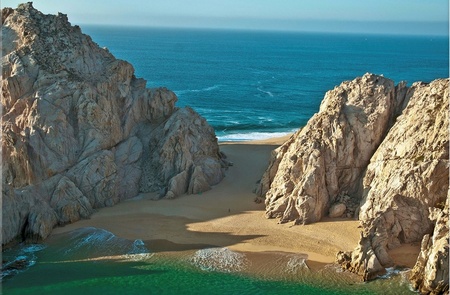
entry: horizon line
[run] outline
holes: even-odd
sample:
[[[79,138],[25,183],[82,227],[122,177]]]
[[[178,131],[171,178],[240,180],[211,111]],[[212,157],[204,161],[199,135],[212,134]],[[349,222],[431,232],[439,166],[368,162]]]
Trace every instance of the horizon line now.
[[[258,28],[246,27],[206,26],[184,25],[162,25],[140,24],[127,24],[82,22],[71,25],[86,26],[110,27],[123,28],[150,29],[162,29],[185,30],[224,31],[242,32],[281,33],[317,33],[339,35],[362,35],[395,36],[440,37],[444,37],[449,38],[449,30],[443,33],[439,32],[433,33],[427,33],[421,32],[417,33],[413,32],[383,31],[384,32],[368,31],[362,31],[342,30],[338,31],[309,28],[302,29],[300,28]],[[417,24],[423,23],[434,24],[447,24],[448,28],[448,22],[440,21],[435,21],[433,22],[413,22]],[[391,22],[382,22],[385,23],[390,23],[407,24],[412,22],[393,21]],[[356,21],[354,22],[367,23],[362,21]],[[380,23],[374,21],[373,24]]]

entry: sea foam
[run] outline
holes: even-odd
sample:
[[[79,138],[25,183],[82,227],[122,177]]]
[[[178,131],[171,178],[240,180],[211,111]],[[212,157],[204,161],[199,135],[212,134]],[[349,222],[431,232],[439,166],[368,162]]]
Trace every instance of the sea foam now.
[[[223,247],[225,248],[210,248],[198,250],[189,260],[192,264],[201,269],[205,271],[230,272],[238,272],[244,270],[247,266],[249,262],[244,254],[235,252],[228,249],[229,248]]]
[[[35,253],[44,250],[48,246],[41,244],[31,244],[27,245],[23,244],[18,247],[14,249],[10,250],[6,250],[3,254],[3,258],[2,271],[0,277],[0,281],[7,277],[15,275],[21,272],[26,270],[32,266],[36,264],[37,259],[38,259]]]
[[[210,91],[215,90],[221,87],[221,85],[213,85],[213,86],[201,88],[202,89],[194,89],[176,90],[174,91],[177,96],[180,96],[189,93],[195,93],[206,92]]]
[[[303,256],[296,255],[292,255],[291,257],[290,255],[288,262],[287,262],[285,271],[288,273],[294,274],[299,272],[300,271],[307,270],[309,269],[306,263],[306,258]]]
[[[62,248],[63,255],[69,259],[86,259],[110,256],[121,256],[127,259],[136,260],[148,258],[150,254],[143,241],[139,239],[133,241],[115,236],[115,235],[107,230],[91,227],[76,230],[70,233],[68,241]]]
[[[218,132],[218,140],[222,142],[244,141],[260,140],[264,140],[273,138],[282,137],[290,134],[295,131],[291,131],[289,132],[258,132],[242,133],[228,134],[220,135]]]

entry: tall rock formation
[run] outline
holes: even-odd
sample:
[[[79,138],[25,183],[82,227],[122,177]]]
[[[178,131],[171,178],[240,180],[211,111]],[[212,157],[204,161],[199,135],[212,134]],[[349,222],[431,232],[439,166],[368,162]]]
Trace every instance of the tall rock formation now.
[[[412,275],[415,286],[424,292],[448,289],[448,225],[444,220],[448,220],[448,208],[442,210],[448,202],[449,176],[449,79],[441,79],[428,83],[415,83],[408,89],[404,83],[395,86],[392,81],[380,76],[367,74],[362,77],[342,84],[326,94],[318,113],[311,118],[307,125],[276,150],[256,192],[266,198],[266,217],[280,217],[281,222],[292,221],[303,224],[318,221],[324,216],[358,216],[362,227],[360,243],[352,253],[338,253],[337,260],[343,267],[360,275],[366,280],[371,279],[384,272],[386,267],[392,266],[393,262],[387,251],[405,243],[422,241],[422,251]]]
[[[362,177],[371,157],[383,139],[405,100],[406,87],[403,83],[395,87],[393,81],[380,76],[367,74],[360,78],[346,82],[326,93],[318,113],[311,118],[306,126],[299,131],[276,151],[258,189],[258,195],[266,197],[266,216],[270,218],[276,217],[281,219],[281,222],[293,221],[304,224],[315,222],[327,215],[331,205],[346,204],[347,213],[354,214],[355,208],[361,197]]]
[[[449,80],[436,80],[429,84],[419,83],[414,83],[408,91],[410,98],[408,104],[372,157],[363,181],[364,191],[361,209],[359,216],[363,229],[360,246],[352,254],[351,268],[356,272],[361,274],[365,271],[368,278],[375,276],[393,263],[386,251],[401,244],[420,241],[426,233],[431,235],[435,221],[429,217],[430,211],[434,212],[435,208],[442,209],[448,200],[449,176],[448,168],[449,160],[449,123],[448,116]]]
[[[38,240],[47,237],[54,226],[86,218],[97,208],[113,205],[123,199],[130,198],[141,192],[156,191],[162,196],[171,198],[184,193],[198,193],[206,190],[221,181],[226,163],[222,158],[213,129],[193,109],[175,107],[176,94],[164,88],[147,89],[145,80],[136,78],[133,67],[127,62],[115,59],[113,55],[93,42],[89,36],[83,34],[78,26],[71,26],[65,14],[43,15],[29,3],[20,5],[17,9],[4,8],[2,12],[2,34],[3,38],[2,57],[2,149],[3,245],[16,239]]]

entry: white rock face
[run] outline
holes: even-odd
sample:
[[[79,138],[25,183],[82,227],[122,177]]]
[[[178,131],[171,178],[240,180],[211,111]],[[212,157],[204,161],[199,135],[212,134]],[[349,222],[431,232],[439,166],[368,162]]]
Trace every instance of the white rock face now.
[[[46,238],[54,226],[87,217],[97,208],[113,205],[123,199],[130,198],[141,192],[156,191],[175,197],[181,194],[201,192],[218,183],[224,177],[223,170],[226,166],[218,147],[214,131],[201,117],[189,108],[179,109],[175,107],[176,94],[164,88],[147,89],[145,80],[136,78],[133,67],[127,62],[115,59],[113,55],[93,42],[90,37],[82,34],[79,27],[70,25],[65,15],[43,15],[29,3],[20,5],[16,10],[4,8],[2,16],[2,104],[3,214],[2,243],[25,239],[34,240]]]

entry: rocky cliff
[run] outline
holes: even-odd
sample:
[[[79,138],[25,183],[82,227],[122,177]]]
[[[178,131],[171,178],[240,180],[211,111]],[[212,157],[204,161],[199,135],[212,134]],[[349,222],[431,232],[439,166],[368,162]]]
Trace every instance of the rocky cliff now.
[[[383,77],[368,74],[353,81],[345,82],[333,90],[327,92],[318,112],[309,120],[308,124],[277,150],[272,158],[270,166],[262,178],[258,193],[266,198],[266,217],[279,217],[282,222],[293,221],[304,224],[318,221],[329,212],[330,208],[341,207],[342,211],[338,216],[345,214],[353,215],[361,198],[363,174],[373,154],[382,141],[394,119],[403,106],[406,94],[406,84],[400,84],[396,87],[392,81]]]
[[[362,229],[360,243],[352,253],[339,253],[337,259],[343,266],[367,279],[373,278],[394,264],[387,251],[402,244],[424,240],[422,244],[422,253],[414,272],[414,280],[422,290],[432,289],[439,285],[444,289],[448,287],[448,238],[448,227],[437,224],[435,216],[448,202],[449,175],[448,171],[449,159],[448,117],[449,79],[440,79],[428,84],[415,82],[409,89],[403,82],[394,87],[393,81],[380,76],[367,74],[362,77],[342,84],[326,94],[318,113],[312,117],[306,126],[295,134],[283,145],[274,151],[269,167],[263,176],[257,192],[266,198],[266,217],[279,217],[282,222],[292,221],[304,224],[319,221],[323,216],[338,217],[359,217]]]
[[[434,222],[429,213],[443,208],[448,199],[449,178],[448,167],[449,161],[448,114],[449,80],[437,80],[429,84],[419,83],[414,83],[408,92],[410,96],[408,104],[391,129],[373,156],[367,168],[363,182],[364,190],[359,217],[363,229],[360,246],[352,253],[351,269],[360,274],[365,272],[369,279],[375,276],[393,263],[386,251],[404,243],[421,241],[424,235],[433,233]]]
[[[29,3],[20,5],[17,9],[4,8],[2,12],[2,35],[3,39],[2,56],[2,152],[3,244],[16,240],[37,240],[47,237],[54,226],[89,217],[96,208],[113,205],[121,200],[135,196],[140,192],[157,191],[161,197],[171,198],[186,193],[198,193],[209,189],[223,178],[226,162],[219,150],[214,131],[203,119],[190,108],[180,109],[174,106],[177,98],[174,93],[164,88],[146,89],[146,81],[135,77],[133,68],[129,63],[117,59],[106,49],[102,49],[76,26],[71,26],[65,14],[43,15]]]

